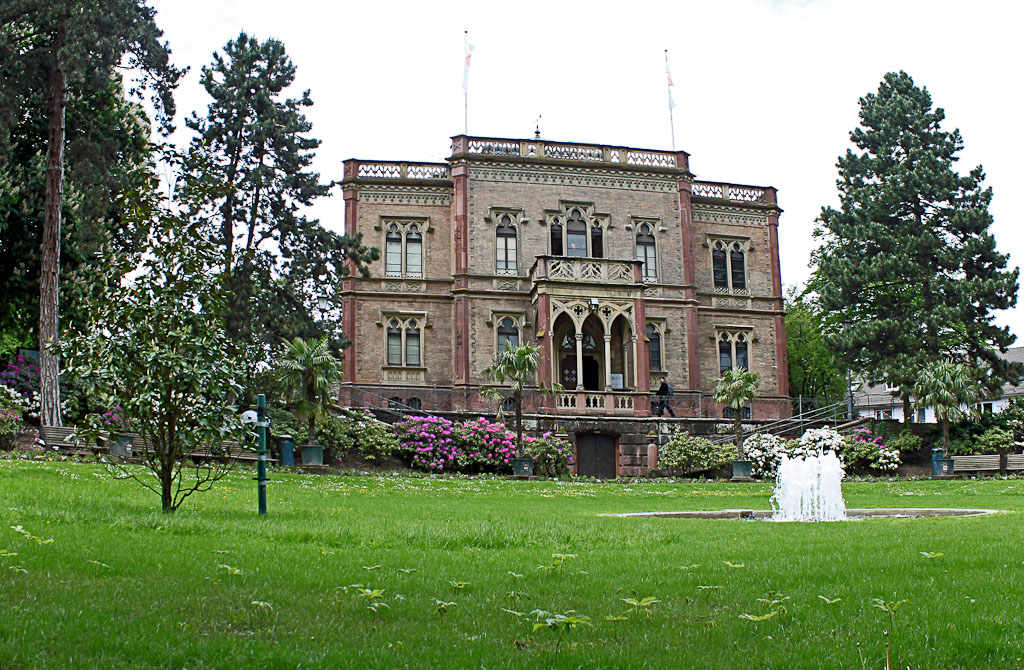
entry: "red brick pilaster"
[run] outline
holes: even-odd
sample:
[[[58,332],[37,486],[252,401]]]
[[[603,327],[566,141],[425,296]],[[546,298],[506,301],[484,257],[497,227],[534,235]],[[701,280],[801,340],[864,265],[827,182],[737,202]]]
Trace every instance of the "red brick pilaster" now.
[[[637,393],[648,393],[650,385],[649,349],[646,337],[646,305],[642,297],[634,300],[636,347],[636,356],[635,365],[637,376]],[[633,412],[634,416],[648,416],[650,412],[650,403],[646,401],[646,396],[635,396]]]
[[[777,387],[779,395],[788,396],[789,392],[788,373],[788,361],[785,324],[784,317],[781,313],[783,309],[783,302],[778,230],[780,209],[777,209],[777,192],[775,188],[769,187],[766,191],[766,200],[768,204],[776,207],[768,215],[769,246],[772,287],[772,295],[774,299],[774,307],[779,313],[775,318],[775,338],[777,373]]]
[[[342,327],[343,333],[349,344],[344,353],[343,369],[346,382],[356,382],[356,368],[357,342],[355,325],[356,321],[356,299],[350,293],[354,288],[354,283],[352,279],[343,279],[342,284],[342,291],[344,295],[342,299]],[[343,189],[343,196],[345,205],[344,222],[344,232],[349,235],[358,231],[357,222],[358,190],[349,186]],[[345,166],[346,175],[356,169],[355,161],[346,161]],[[355,271],[354,264],[346,260],[346,270],[350,275]]]
[[[455,274],[462,274],[468,272],[468,166],[455,166],[452,170],[454,189],[454,234]]]
[[[692,302],[684,308],[685,338],[685,354],[688,372],[686,382],[689,390],[700,390],[701,384],[698,351],[698,325],[695,280],[695,257],[697,243],[694,238],[691,208],[692,184],[681,180],[679,188],[680,222],[683,272],[684,297]]]

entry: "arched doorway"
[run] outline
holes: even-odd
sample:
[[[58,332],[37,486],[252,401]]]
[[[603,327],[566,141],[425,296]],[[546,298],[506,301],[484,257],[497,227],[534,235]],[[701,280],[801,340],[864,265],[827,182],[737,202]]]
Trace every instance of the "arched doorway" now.
[[[599,391],[605,388],[604,372],[605,368],[604,338],[603,327],[600,321],[592,315],[584,319],[581,338],[577,338],[577,332],[574,321],[566,314],[560,314],[556,320],[553,331],[557,350],[555,358],[556,364],[556,378],[566,390],[583,389],[593,391]]]

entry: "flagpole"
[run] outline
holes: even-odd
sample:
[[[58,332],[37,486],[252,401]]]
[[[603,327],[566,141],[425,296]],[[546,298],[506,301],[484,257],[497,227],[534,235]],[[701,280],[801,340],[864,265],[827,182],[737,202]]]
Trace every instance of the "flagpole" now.
[[[464,91],[464,134],[468,136],[468,80],[471,56],[473,48],[468,41],[468,30],[464,30],[464,40],[465,58],[463,87]]]
[[[668,51],[666,48],[665,53],[665,58],[668,93],[668,101],[670,120],[670,125],[672,149],[673,153],[675,150],[674,122],[673,111],[675,104],[672,94],[673,83],[669,66]]]

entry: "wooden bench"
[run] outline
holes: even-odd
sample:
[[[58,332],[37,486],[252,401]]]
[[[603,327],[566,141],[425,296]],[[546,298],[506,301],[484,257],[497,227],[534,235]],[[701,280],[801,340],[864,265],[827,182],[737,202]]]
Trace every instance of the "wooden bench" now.
[[[954,475],[967,473],[1000,472],[1000,463],[1001,457],[997,454],[991,454],[989,455],[977,455],[955,456],[950,457],[954,461],[953,473]]]
[[[222,459],[250,463],[256,463],[258,460],[258,455],[255,450],[243,447],[240,443],[233,441],[224,441],[219,444],[219,448],[201,452],[194,452],[188,455],[194,460]],[[265,460],[269,463],[277,463],[278,459],[269,457]]]
[[[79,455],[98,455],[109,452],[108,447],[95,444],[89,445],[77,435],[77,429],[73,427],[59,426],[40,426],[40,436],[46,447],[64,452],[69,452]]]
[[[1020,471],[1024,470],[1024,454],[1007,454],[1007,471]]]

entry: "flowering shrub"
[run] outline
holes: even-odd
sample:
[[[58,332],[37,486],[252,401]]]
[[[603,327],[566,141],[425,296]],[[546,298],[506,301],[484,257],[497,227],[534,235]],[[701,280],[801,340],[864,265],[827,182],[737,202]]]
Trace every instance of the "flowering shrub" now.
[[[539,437],[524,437],[524,456],[533,458],[536,471],[543,475],[553,477],[568,472],[569,466],[573,461],[571,444],[566,440],[549,432],[545,432]]]
[[[316,421],[315,431],[317,439],[324,447],[328,460],[341,460],[343,455],[355,451],[359,452],[367,461],[390,455],[398,449],[398,438],[390,425],[378,420],[367,408],[361,411],[347,410],[340,415],[326,414]]]
[[[457,427],[453,422],[445,418],[430,416],[417,416],[394,424],[401,450],[410,457],[413,466],[435,471],[439,471],[456,469],[458,465],[456,461],[459,448]]]
[[[783,455],[790,455],[789,442],[776,435],[768,433],[756,433],[744,441],[744,451],[746,459],[752,462],[752,474],[759,477],[774,478]]]
[[[900,450],[884,445],[882,436],[873,434],[871,430],[863,428],[854,431],[852,438],[846,445],[843,454],[847,467],[852,468],[862,467],[873,470],[886,472],[897,470],[900,464]]]
[[[22,410],[15,397],[5,394],[0,395],[0,448],[8,449],[12,447],[14,438],[19,431],[22,425]]]
[[[821,455],[830,451],[834,452],[841,459],[846,447],[846,440],[839,432],[827,427],[808,430],[798,439],[798,451],[795,455],[801,456],[808,455]]]
[[[467,421],[457,426],[457,433],[459,441],[457,456],[458,466],[463,469],[473,467],[492,471],[506,469],[515,454],[515,435],[499,422],[490,422],[482,416],[475,420]]]
[[[734,445],[728,444],[716,444],[705,438],[692,435],[683,430],[676,430],[668,442],[659,449],[658,464],[660,468],[668,469],[680,474],[715,469],[724,465],[734,458],[736,454]],[[748,444],[754,438],[749,438],[744,444]]]

